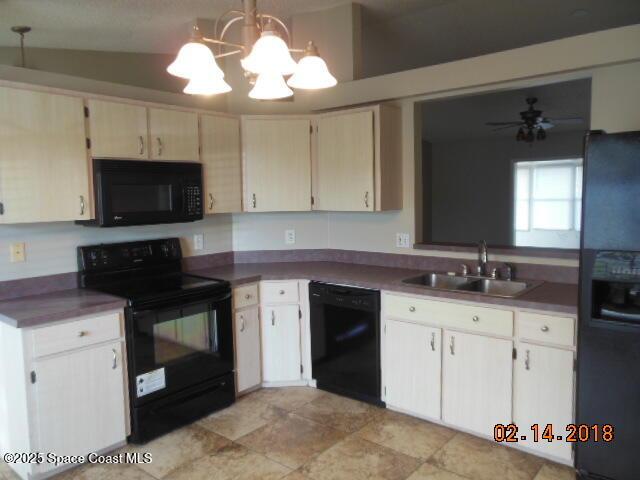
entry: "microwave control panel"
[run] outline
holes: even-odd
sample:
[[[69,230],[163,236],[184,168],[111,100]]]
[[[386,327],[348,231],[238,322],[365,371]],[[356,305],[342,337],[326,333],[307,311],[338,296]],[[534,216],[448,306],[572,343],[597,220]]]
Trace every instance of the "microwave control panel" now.
[[[187,185],[184,190],[185,194],[185,201],[187,214],[190,216],[200,216],[202,213],[202,200],[201,187],[198,185]]]

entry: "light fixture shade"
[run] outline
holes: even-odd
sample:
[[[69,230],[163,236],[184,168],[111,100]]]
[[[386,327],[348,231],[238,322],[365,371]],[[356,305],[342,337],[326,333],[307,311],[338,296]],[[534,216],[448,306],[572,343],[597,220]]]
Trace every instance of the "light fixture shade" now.
[[[288,87],[282,75],[278,71],[272,70],[267,70],[267,71],[260,73],[257,78],[254,86],[249,93],[249,97],[254,99],[269,100],[285,98],[293,95],[293,91]]]
[[[220,78],[224,78],[224,73],[217,64],[214,56],[211,50],[203,43],[191,41],[183,46],[180,50],[175,60],[167,68],[167,72],[178,77],[189,79],[199,76],[212,75]]]
[[[260,38],[255,42],[249,55],[241,60],[242,67],[247,71],[256,74],[260,74],[269,70],[273,70],[277,72],[281,75],[289,75],[294,73],[297,65],[291,56],[286,42],[273,31],[268,30],[262,32]]]
[[[294,73],[287,83],[291,87],[299,89],[320,89],[332,87],[337,84],[337,80],[329,71],[325,62],[321,57],[313,55],[308,55],[301,58]]]
[[[232,90],[232,88],[225,81],[222,77],[209,74],[201,75],[203,74],[198,74],[190,79],[183,91],[184,93],[194,95],[212,95],[226,93]]]

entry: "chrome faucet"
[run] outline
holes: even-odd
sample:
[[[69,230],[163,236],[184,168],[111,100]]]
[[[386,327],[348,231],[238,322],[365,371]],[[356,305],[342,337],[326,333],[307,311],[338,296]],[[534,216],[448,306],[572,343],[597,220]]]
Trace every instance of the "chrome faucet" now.
[[[487,263],[488,259],[487,246],[486,241],[483,240],[478,243],[478,259],[477,274],[480,276],[486,276],[487,270]]]

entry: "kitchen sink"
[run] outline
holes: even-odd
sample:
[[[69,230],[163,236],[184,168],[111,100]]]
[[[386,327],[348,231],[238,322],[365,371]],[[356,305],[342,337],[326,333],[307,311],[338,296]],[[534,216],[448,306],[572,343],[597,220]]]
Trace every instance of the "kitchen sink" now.
[[[420,286],[431,289],[445,290],[463,292],[482,294],[491,296],[510,297],[516,297],[540,285],[543,282],[533,282],[511,281],[488,278],[469,276],[450,275],[445,273],[437,273],[433,272],[402,280],[403,283]]]

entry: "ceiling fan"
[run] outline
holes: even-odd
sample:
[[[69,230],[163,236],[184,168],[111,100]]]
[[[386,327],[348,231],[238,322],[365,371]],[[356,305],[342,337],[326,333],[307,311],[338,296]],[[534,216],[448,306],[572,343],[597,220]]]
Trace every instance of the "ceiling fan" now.
[[[542,115],[543,111],[533,108],[538,100],[536,97],[529,97],[525,100],[529,106],[527,110],[520,112],[521,121],[495,122],[487,122],[486,125],[497,127],[491,131],[496,131],[518,127],[516,138],[517,141],[523,141],[527,143],[532,143],[536,140],[544,140],[546,137],[546,131],[561,123],[566,124],[580,124],[584,122],[583,118],[577,117],[559,118],[551,119]]]

